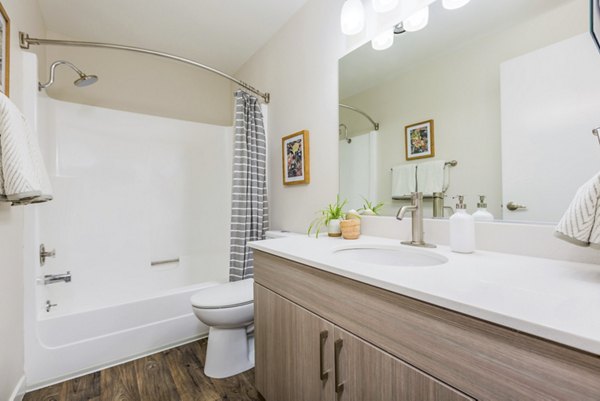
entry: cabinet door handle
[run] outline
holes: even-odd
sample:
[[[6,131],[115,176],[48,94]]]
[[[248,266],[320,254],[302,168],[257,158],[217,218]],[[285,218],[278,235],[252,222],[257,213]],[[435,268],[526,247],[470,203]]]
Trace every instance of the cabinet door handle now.
[[[320,364],[320,377],[321,381],[325,381],[329,378],[328,377],[329,370],[325,370],[324,367],[324,349],[325,343],[328,337],[328,331],[326,330],[320,332],[320,346],[319,350]]]
[[[334,371],[335,383],[335,392],[338,394],[342,393],[344,389],[344,383],[340,383],[339,374],[339,358],[340,354],[343,344],[343,339],[337,339],[334,344],[334,365],[335,373]]]

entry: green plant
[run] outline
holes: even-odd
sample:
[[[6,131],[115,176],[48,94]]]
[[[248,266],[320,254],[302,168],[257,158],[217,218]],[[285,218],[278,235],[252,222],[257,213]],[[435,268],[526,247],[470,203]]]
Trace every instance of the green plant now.
[[[363,197],[362,198],[364,202],[363,207],[358,211],[362,211],[371,210],[375,215],[379,215],[379,213],[380,209],[384,206],[384,202],[378,202],[378,203],[374,205],[374,202],[370,201]]]
[[[336,219],[344,219],[345,213],[344,215],[343,208],[347,204],[347,199],[341,202],[338,194],[336,198],[336,202],[328,205],[326,208],[318,212],[319,216],[312,221],[309,226],[308,231],[309,237],[311,233],[314,229],[316,238],[318,238],[319,233],[323,228],[328,226],[329,222]]]

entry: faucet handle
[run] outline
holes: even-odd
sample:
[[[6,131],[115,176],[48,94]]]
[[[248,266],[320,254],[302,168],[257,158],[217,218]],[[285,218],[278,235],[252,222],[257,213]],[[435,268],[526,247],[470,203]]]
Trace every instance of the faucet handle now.
[[[46,251],[45,245],[42,243],[40,246],[39,250],[39,254],[40,266],[44,266],[45,262],[46,262],[46,258],[50,257],[54,257],[56,256],[56,252],[54,249],[49,251]]]

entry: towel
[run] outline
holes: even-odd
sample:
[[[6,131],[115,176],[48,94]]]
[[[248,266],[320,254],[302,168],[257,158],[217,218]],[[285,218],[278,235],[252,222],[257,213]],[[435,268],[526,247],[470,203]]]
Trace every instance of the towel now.
[[[564,215],[555,229],[556,236],[560,238],[580,246],[590,246],[591,244],[600,245],[600,172],[581,187],[580,187]]]
[[[431,195],[435,192],[444,192],[445,180],[445,161],[434,161],[421,163],[417,165],[417,175],[418,191],[423,193],[425,195]]]
[[[17,107],[4,94],[0,93],[0,201],[10,202],[14,205],[44,202],[52,199],[51,186],[43,161],[37,138],[31,131],[24,117]]]
[[[415,192],[416,186],[416,179],[415,172],[416,164],[404,164],[392,168],[392,198],[397,198],[405,196],[409,196],[413,192]]]

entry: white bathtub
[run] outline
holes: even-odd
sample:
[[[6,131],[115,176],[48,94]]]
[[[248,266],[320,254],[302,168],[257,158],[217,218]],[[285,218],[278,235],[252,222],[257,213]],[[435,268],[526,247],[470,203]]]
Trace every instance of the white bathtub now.
[[[193,315],[189,299],[199,289],[218,284],[214,282],[208,282],[170,291],[150,298],[90,311],[56,316],[40,319],[37,323],[36,333],[27,333],[29,361],[26,374],[29,389],[39,388],[49,384],[88,373],[144,355],[201,338],[207,335],[209,329]]]

